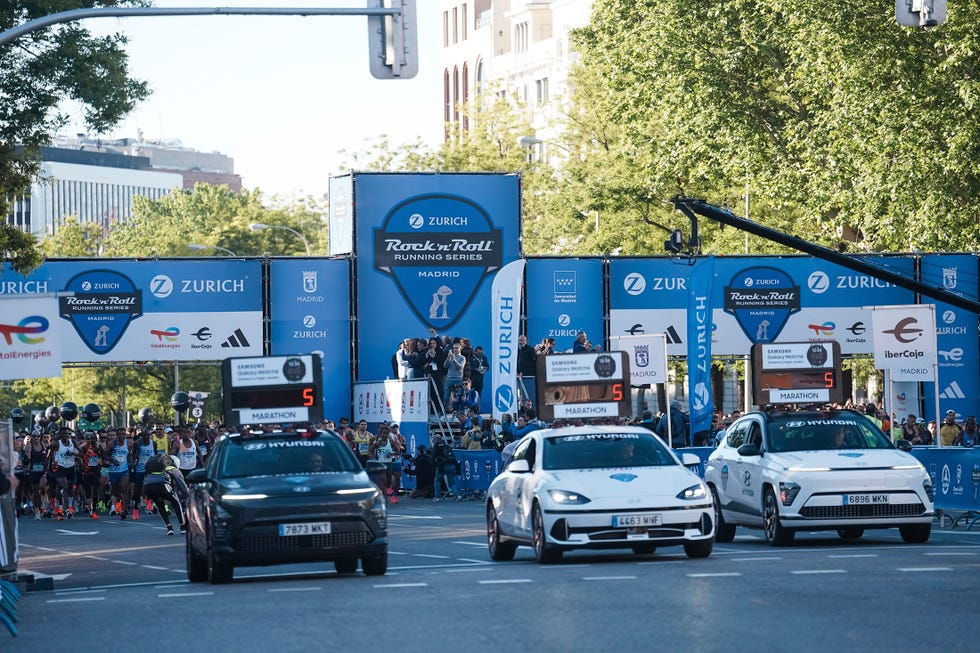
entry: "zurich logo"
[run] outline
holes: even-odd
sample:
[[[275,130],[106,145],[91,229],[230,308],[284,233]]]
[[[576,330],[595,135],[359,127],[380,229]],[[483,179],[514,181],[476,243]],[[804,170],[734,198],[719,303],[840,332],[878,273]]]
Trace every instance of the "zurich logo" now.
[[[315,316],[311,315],[306,315],[303,319],[303,324],[305,328],[311,328],[315,327],[317,322]]]
[[[566,327],[570,324],[571,320],[570,316],[567,314],[560,314],[557,319],[559,326]]]
[[[162,299],[170,296],[174,290],[174,284],[171,278],[166,275],[161,274],[155,276],[150,280],[149,289],[154,296]]]
[[[711,399],[709,390],[704,382],[699,382],[695,385],[693,406],[696,411],[701,411],[707,406]]]
[[[409,226],[414,229],[421,229],[424,225],[424,216],[417,214],[412,214],[409,219]]]
[[[505,385],[501,385],[496,388],[494,395],[494,403],[498,411],[502,413],[506,413],[511,412],[514,405],[514,392],[512,387]]]
[[[633,272],[626,275],[623,282],[624,290],[630,295],[636,296],[644,292],[646,285],[645,279],[642,274]]]
[[[624,483],[628,483],[636,479],[637,475],[633,474],[623,473],[619,473],[617,474],[610,475],[610,478]]]
[[[827,291],[830,287],[830,280],[827,274],[821,271],[815,271],[809,275],[807,282],[808,289],[815,294],[821,294]]]
[[[955,311],[951,310],[947,310],[943,312],[942,317],[943,322],[947,324],[951,324],[955,322],[956,318]]]

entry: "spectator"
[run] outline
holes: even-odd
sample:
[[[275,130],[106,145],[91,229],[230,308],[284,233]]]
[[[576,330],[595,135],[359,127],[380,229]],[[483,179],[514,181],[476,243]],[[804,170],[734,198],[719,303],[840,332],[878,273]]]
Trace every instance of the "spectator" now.
[[[482,394],[484,382],[484,375],[489,369],[489,362],[485,354],[482,346],[477,346],[474,350],[473,355],[470,360],[470,379],[474,390]]]
[[[974,416],[969,416],[964,422],[962,430],[958,434],[953,443],[954,445],[966,447],[973,447],[977,442],[977,424]]]
[[[454,490],[457,461],[453,452],[451,444],[443,440],[441,436],[437,434],[433,442],[433,448],[434,488],[437,499],[445,494],[450,497],[454,496]]]
[[[680,402],[675,399],[670,402],[670,433],[668,434],[668,419],[661,419],[656,428],[655,433],[661,437],[665,442],[672,440],[671,444],[674,449],[689,446],[688,434],[689,424],[689,415],[682,411]]]
[[[575,341],[573,344],[572,353],[586,353],[600,351],[601,347],[597,345],[594,346],[588,339],[586,332],[582,331],[579,331]]]
[[[411,472],[415,476],[416,482],[416,488],[410,493],[410,498],[434,498],[434,471],[432,459],[430,453],[424,445],[419,445],[417,453],[413,461]]]
[[[461,388],[466,364],[466,360],[461,353],[461,347],[459,343],[455,343],[451,345],[451,350],[447,353],[443,367],[445,371],[445,387],[443,393],[443,401],[445,407],[449,407],[452,403],[451,398],[452,392],[457,391]]]
[[[452,408],[455,411],[468,411],[473,410],[478,412],[480,404],[480,394],[472,386],[471,380],[463,379],[460,390],[456,393]]]
[[[535,349],[529,345],[526,335],[521,334],[518,338],[517,361],[517,371],[519,376],[530,376],[532,377],[536,375],[536,363],[537,353]]]
[[[956,423],[955,412],[949,409],[940,429],[940,439],[942,446],[952,446],[963,429]]]
[[[396,378],[403,380],[414,378],[415,352],[413,339],[407,338],[400,343],[395,355],[396,359]]]
[[[462,439],[461,448],[468,450],[477,450],[482,449],[482,428],[478,417],[474,418],[472,427],[468,430],[467,430]]]
[[[911,444],[916,444],[916,440],[918,439],[918,432],[916,416],[912,414],[909,414],[901,426],[901,438],[906,440]]]

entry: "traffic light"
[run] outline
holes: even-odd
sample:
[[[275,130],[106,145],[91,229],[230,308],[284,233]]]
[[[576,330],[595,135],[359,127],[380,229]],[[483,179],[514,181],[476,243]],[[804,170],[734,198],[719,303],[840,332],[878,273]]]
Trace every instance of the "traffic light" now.
[[[410,79],[418,73],[418,56],[416,6],[416,0],[368,0],[368,8],[401,8],[400,14],[377,16],[368,16],[370,70],[373,77],[380,79]]]
[[[946,0],[896,0],[896,18],[899,25],[918,27],[935,27],[946,21]]]

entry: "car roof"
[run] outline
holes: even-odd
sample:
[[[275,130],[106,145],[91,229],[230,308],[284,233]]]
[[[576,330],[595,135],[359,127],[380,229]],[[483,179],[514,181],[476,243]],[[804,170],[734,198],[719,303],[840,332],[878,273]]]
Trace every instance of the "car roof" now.
[[[753,416],[762,418],[769,423],[803,419],[810,420],[828,420],[845,418],[850,419],[866,418],[864,414],[851,409],[835,408],[824,410],[809,409],[801,410],[784,410],[768,411],[758,410],[743,414],[739,419]]]
[[[625,433],[653,435],[650,430],[644,427],[625,425],[585,425],[583,426],[572,426],[553,428],[540,429],[527,434],[530,435],[538,435],[541,437],[551,437],[573,435],[605,433],[614,434]]]

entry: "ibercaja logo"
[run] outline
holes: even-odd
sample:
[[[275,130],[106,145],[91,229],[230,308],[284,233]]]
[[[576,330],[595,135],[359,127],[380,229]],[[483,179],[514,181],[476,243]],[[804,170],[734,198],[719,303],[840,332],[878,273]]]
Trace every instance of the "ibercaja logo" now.
[[[775,341],[790,316],[800,310],[800,289],[783,270],[770,267],[756,267],[743,270],[734,275],[724,292],[724,310],[735,317],[746,336],[754,343],[763,343]]]
[[[93,270],[76,275],[67,283],[63,292],[70,293],[59,297],[59,313],[62,318],[69,321],[87,347],[96,354],[106,354],[117,345],[132,320],[142,316],[142,293],[129,278],[122,274],[111,270]]]
[[[463,316],[485,277],[502,265],[502,230],[494,227],[489,216],[483,208],[467,198],[446,194],[428,194],[407,199],[390,210],[381,227],[374,229],[374,268],[392,279],[415,314],[426,326],[441,331],[451,327]]]

